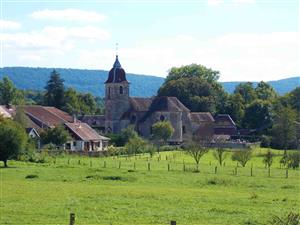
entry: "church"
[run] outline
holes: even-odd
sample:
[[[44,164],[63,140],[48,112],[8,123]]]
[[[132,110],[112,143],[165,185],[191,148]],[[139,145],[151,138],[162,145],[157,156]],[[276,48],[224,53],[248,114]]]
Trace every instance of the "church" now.
[[[109,72],[108,77],[105,83],[105,115],[92,116],[86,115],[80,117],[80,120],[101,131],[106,134],[111,133],[120,133],[122,130],[130,125],[134,127],[138,134],[146,138],[151,137],[152,129],[153,124],[160,121],[169,121],[174,129],[172,137],[167,141],[171,144],[179,144],[189,139],[194,135],[200,135],[207,136],[215,134],[215,129],[216,121],[210,112],[192,112],[179,101],[176,97],[160,96],[148,98],[132,97],[130,95],[130,84],[126,78],[126,73],[121,65],[117,55],[113,66]],[[235,126],[234,122],[231,120],[233,126]],[[230,119],[230,115],[226,115]]]

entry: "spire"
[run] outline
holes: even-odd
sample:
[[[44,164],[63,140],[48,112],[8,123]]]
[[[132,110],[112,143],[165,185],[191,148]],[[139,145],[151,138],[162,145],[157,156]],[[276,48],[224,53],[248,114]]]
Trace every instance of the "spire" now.
[[[121,68],[121,65],[118,59],[118,55],[116,55],[116,57],[115,61],[113,65],[113,68]]]

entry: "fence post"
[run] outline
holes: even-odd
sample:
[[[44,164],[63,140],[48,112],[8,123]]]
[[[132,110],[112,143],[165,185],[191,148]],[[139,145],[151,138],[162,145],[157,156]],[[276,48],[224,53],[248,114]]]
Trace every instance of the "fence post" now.
[[[270,177],[271,176],[270,171],[271,173],[270,168],[269,166],[268,171],[268,176]]]
[[[78,161],[78,165],[82,164],[81,163],[79,159]]]
[[[288,178],[288,169],[286,169],[286,178]]]
[[[150,163],[148,161],[148,171],[150,171]]]
[[[92,161],[90,159],[90,167],[92,167]]]
[[[215,174],[217,174],[217,166],[215,166]]]
[[[253,175],[253,168],[251,166],[250,174],[252,178]]]
[[[172,225],[176,225],[176,221],[171,221],[170,224]]]
[[[74,213],[70,213],[70,225],[75,225],[75,214]]]
[[[186,168],[184,163],[183,166],[183,171],[186,171]]]
[[[170,164],[168,164],[168,171],[170,171]]]
[[[104,161],[104,163],[103,167],[106,168],[106,161]]]
[[[70,159],[68,159],[68,166],[70,163]]]
[[[136,163],[134,161],[134,170],[136,170]]]
[[[121,161],[119,161],[119,170],[121,167]]]
[[[237,167],[235,167],[235,175],[237,175]]]

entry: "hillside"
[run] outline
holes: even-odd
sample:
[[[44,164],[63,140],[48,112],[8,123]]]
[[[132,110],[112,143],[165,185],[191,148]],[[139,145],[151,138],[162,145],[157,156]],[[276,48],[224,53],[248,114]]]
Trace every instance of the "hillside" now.
[[[57,70],[65,81],[65,85],[68,87],[72,87],[81,92],[89,92],[96,96],[104,96],[104,83],[107,77],[107,71],[101,70],[91,70],[69,69],[63,69],[59,68]],[[0,78],[7,75],[15,84],[19,89],[43,90],[46,83],[52,70],[53,69],[47,68],[12,67],[5,67],[0,69]],[[149,97],[155,95],[158,89],[164,81],[164,78],[147,75],[140,75],[128,73],[127,78],[131,85],[130,93],[132,96],[145,97]],[[295,87],[300,86],[300,77],[294,77],[281,80],[269,82],[275,89],[281,95],[294,89]],[[222,84],[227,92],[232,93],[234,89],[240,82],[223,82]]]

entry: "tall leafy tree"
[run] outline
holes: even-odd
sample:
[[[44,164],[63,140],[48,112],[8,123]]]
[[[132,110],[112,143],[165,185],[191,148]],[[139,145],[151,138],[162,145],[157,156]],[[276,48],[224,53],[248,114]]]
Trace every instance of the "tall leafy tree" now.
[[[11,80],[7,77],[3,77],[2,81],[0,81],[0,104],[6,105],[13,104],[20,104],[24,103],[24,97],[21,91],[17,89]]]
[[[225,113],[229,114],[234,121],[235,121],[238,126],[241,126],[245,111],[245,107],[243,103],[243,99],[241,95],[238,92],[237,94],[233,94],[229,96],[225,107]]]
[[[255,89],[256,94],[259,99],[263,100],[267,100],[271,101],[273,100],[277,97],[277,93],[276,92],[271,85],[265,82],[261,81],[261,83],[260,81]]]
[[[247,82],[245,83],[241,83],[238,85],[236,87],[234,91],[235,94],[240,94],[242,96],[244,103],[244,105],[249,104],[254,100],[255,100],[257,96],[256,95],[255,88],[254,90],[253,85],[251,82]]]
[[[152,125],[152,135],[153,139],[157,141],[157,143],[161,143],[162,144],[166,143],[169,138],[173,135],[174,131],[174,129],[169,121],[160,121],[162,122],[158,122]]]
[[[296,111],[294,110],[289,106],[287,107],[283,107],[277,111],[274,120],[274,124],[272,128],[272,138],[271,145],[273,148],[286,149],[292,148],[296,148],[297,142],[297,136],[296,117]]]
[[[19,124],[11,120],[5,119],[0,122],[0,160],[4,162],[4,166],[7,167],[7,162],[9,159],[16,158],[19,153],[25,148],[27,141],[27,135],[23,127]]]
[[[245,110],[245,114],[243,120],[243,125],[245,128],[249,128],[253,129],[258,128],[266,128],[271,126],[272,124],[272,108],[271,110],[272,105],[270,102],[261,100],[255,100],[247,106]]]
[[[53,106],[61,109],[63,107],[64,103],[64,80],[61,78],[59,73],[55,70],[53,70],[50,76],[50,78],[45,88],[46,90],[46,92],[44,96],[44,103],[49,106]]]
[[[41,140],[43,144],[53,144],[60,147],[61,146],[67,142],[70,137],[69,134],[63,126],[58,126],[54,128],[50,128],[41,133]]]

